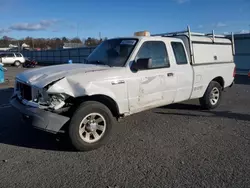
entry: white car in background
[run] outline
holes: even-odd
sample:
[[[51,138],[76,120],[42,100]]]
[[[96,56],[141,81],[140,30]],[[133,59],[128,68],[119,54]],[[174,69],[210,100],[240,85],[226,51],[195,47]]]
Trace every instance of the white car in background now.
[[[22,63],[26,63],[24,62],[26,61],[24,57],[21,53],[17,52],[4,52],[0,53],[0,63],[4,64],[8,64],[17,66],[18,68]]]

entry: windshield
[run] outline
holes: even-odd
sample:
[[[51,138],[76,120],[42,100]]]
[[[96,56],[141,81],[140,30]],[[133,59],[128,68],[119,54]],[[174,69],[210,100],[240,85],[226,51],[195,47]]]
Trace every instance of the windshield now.
[[[91,53],[87,59],[86,64],[100,64],[104,65],[120,67],[124,66],[129,57],[133,50],[138,40],[139,39],[111,39],[103,42]]]

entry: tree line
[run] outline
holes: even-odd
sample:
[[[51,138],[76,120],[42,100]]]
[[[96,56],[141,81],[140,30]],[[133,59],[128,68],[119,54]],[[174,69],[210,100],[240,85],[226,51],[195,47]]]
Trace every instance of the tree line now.
[[[63,47],[65,43],[75,43],[84,46],[89,46],[87,47],[95,46],[99,45],[102,41],[108,39],[106,38],[102,39],[98,39],[89,37],[86,39],[81,39],[77,37],[71,39],[66,37],[58,38],[36,38],[28,37],[19,40],[11,39],[5,36],[1,39],[0,40],[0,47],[9,47],[10,44],[18,46],[20,46],[25,43],[25,44],[29,45],[30,49],[58,49]]]

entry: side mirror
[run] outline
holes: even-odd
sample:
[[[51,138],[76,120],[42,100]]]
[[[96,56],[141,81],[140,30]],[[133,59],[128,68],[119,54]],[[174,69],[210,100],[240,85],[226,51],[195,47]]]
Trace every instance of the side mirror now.
[[[148,69],[152,67],[152,59],[150,58],[141,58],[139,59],[132,64],[131,69],[132,69],[136,71],[140,70],[144,70]]]

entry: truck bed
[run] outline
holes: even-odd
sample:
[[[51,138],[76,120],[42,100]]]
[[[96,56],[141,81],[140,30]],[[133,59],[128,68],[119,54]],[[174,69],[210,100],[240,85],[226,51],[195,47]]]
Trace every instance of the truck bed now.
[[[234,74],[235,66],[234,62],[227,62],[223,63],[218,63],[204,64],[200,64],[192,65],[194,74],[193,89],[191,96],[191,99],[198,98],[202,97],[204,94],[206,90],[208,85],[212,80],[216,79],[221,80],[222,84],[223,84],[224,88],[228,87],[233,83],[234,79]]]

